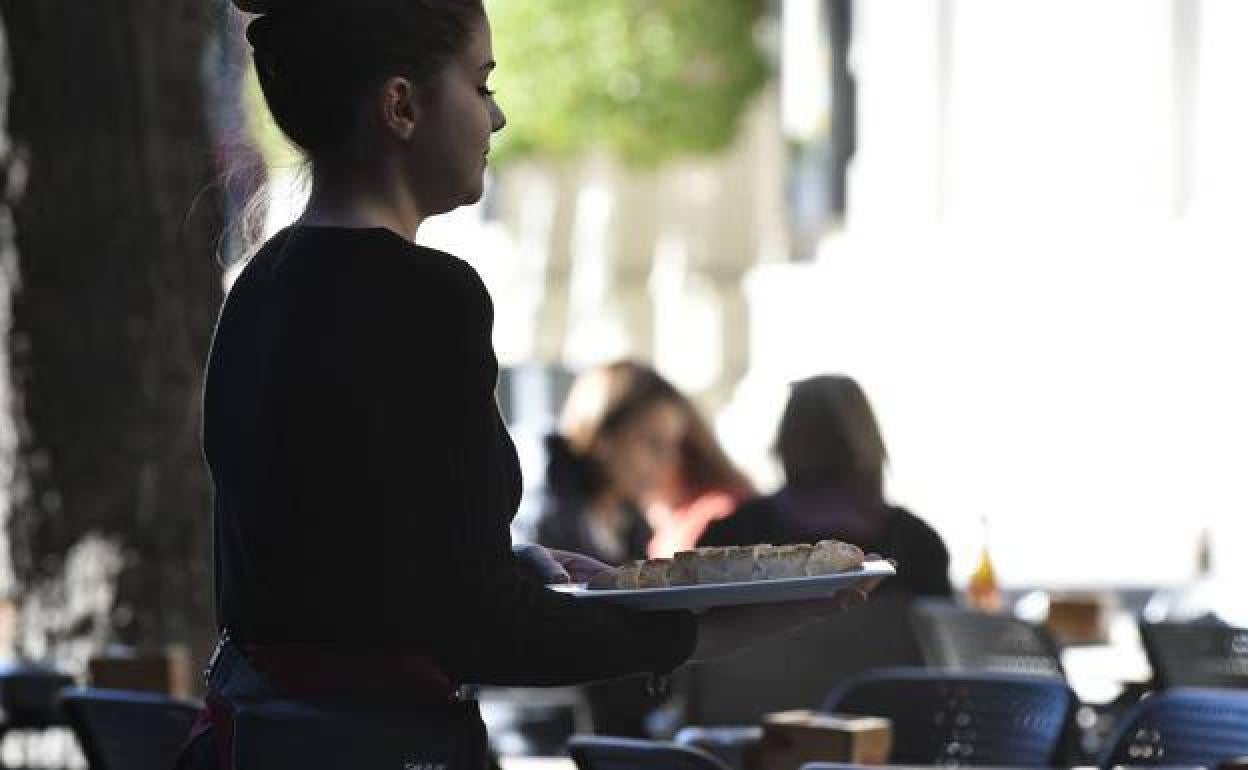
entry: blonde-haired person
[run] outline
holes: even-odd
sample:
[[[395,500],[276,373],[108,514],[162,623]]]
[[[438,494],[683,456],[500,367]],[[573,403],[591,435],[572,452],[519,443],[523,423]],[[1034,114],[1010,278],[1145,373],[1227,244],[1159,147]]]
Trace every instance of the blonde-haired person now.
[[[898,575],[886,584],[886,590],[903,592],[916,597],[952,597],[948,550],[935,530],[910,512],[885,500],[882,478],[889,455],[866,394],[850,376],[821,375],[795,383],[780,422],[775,447],[787,480],[778,492],[744,503],[732,516],[711,525],[699,543],[703,545],[732,545],[765,542],[783,544],[833,538],[855,543],[865,550],[896,560]]]

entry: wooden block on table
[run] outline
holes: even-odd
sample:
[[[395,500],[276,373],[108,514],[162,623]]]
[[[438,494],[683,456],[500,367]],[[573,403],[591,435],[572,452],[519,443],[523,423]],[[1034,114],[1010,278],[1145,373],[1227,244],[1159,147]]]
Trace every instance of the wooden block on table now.
[[[1061,644],[1107,644],[1114,603],[1112,597],[1098,593],[1073,593],[1051,597],[1046,625],[1053,637]]]
[[[192,694],[192,667],[189,649],[182,646],[172,646],[166,650],[102,655],[91,658],[88,663],[88,679],[92,687],[161,693],[180,698],[190,698]]]
[[[763,723],[763,735],[758,754],[758,770],[798,770],[806,762],[843,762],[863,764],[886,764],[892,747],[892,730],[890,721],[883,718],[819,713],[807,710],[796,710],[765,715]]]

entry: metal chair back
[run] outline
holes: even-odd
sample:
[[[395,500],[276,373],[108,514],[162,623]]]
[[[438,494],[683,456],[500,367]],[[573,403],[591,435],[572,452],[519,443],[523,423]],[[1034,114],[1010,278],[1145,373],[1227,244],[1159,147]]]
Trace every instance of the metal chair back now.
[[[576,736],[569,741],[568,748],[569,754],[579,770],[728,770],[727,765],[709,754],[694,748],[669,743],[600,736]]]
[[[1140,633],[1158,688],[1188,687],[1248,689],[1248,629],[1211,624],[1191,623],[1156,623],[1140,622]]]
[[[1121,765],[1140,766],[1200,765],[1209,767],[1248,754],[1248,691],[1181,688],[1164,692],[1145,699],[1126,715],[1117,733],[1110,741],[1098,761],[1099,767],[1110,768]]]
[[[172,767],[200,710],[196,704],[153,693],[83,688],[63,691],[61,701],[62,709],[85,754],[91,770],[168,770]]]
[[[1022,621],[1009,615],[973,611],[946,601],[924,600],[915,603],[911,609],[911,617],[925,661],[929,667],[953,671],[989,671],[1049,677],[1060,679],[1066,678],[1056,643],[1045,628]]]
[[[923,669],[893,669],[866,673],[833,692],[824,703],[824,711],[884,717],[892,722],[894,738],[891,764],[940,765],[952,764],[1039,767],[1051,766],[1067,751],[1072,735],[1076,697],[1065,683],[1054,678],[1003,674],[942,672]]]

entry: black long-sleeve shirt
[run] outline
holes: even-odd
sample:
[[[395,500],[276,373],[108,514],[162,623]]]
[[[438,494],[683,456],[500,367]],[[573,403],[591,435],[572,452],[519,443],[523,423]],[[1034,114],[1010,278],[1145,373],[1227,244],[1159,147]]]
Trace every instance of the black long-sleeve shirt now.
[[[387,229],[295,227],[277,234],[247,264],[226,299],[217,327],[205,385],[204,447],[214,482],[218,620],[237,637],[256,643],[296,643],[360,649],[402,649],[429,653],[456,681],[521,685],[567,684],[638,672],[672,670],[688,657],[696,640],[696,625],[690,613],[641,613],[575,601],[545,588],[522,568],[510,550],[509,524],[519,502],[521,479],[516,453],[493,400],[498,367],[491,345],[493,310],[487,291],[472,267],[449,254],[413,245]]]

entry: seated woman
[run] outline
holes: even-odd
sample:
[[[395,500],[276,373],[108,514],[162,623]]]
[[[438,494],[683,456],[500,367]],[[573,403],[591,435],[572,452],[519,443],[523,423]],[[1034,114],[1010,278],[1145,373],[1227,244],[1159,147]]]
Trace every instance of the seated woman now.
[[[902,591],[914,597],[952,597],[952,588],[948,574],[949,554],[942,540],[931,527],[905,509],[888,503],[883,494],[883,470],[888,456],[876,420],[864,392],[854,380],[845,376],[823,375],[795,383],[778,429],[776,447],[787,481],[777,493],[744,503],[732,516],[711,525],[698,544],[702,546],[747,545],[757,543],[785,544],[830,539],[844,540],[898,562],[897,576],[885,582],[882,591]]]
[[[687,431],[689,411],[685,397],[651,367],[626,359],[585,372],[573,385],[562,409],[559,432],[547,438],[548,461],[543,507],[537,526],[537,540],[542,546],[587,555],[611,565],[645,557],[651,533],[641,512],[675,462]]]
[[[646,519],[653,533],[647,548],[647,555],[652,558],[669,558],[676,552],[693,548],[710,524],[728,516],[743,502],[757,494],[753,484],[732,462],[718,443],[709,424],[690,402],[687,406],[687,428],[679,448],[677,461],[670,466],[659,481],[653,500],[645,510]]]

